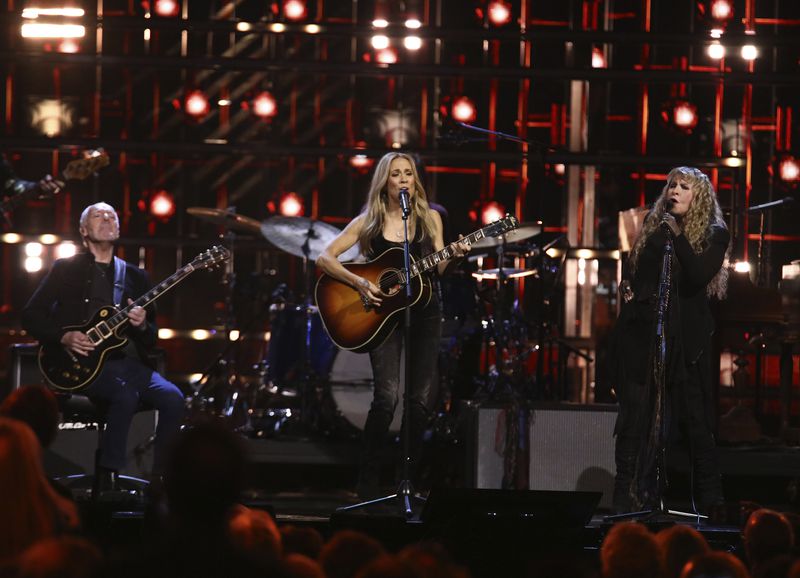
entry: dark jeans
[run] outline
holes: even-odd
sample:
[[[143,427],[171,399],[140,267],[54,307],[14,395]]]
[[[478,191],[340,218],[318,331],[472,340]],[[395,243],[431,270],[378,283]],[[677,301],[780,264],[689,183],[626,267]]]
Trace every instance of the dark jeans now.
[[[380,458],[393,416],[399,402],[399,389],[404,368],[401,363],[404,333],[404,319],[402,315],[397,327],[380,346],[370,352],[374,383],[374,395],[365,425],[364,432],[361,465],[359,476],[359,487],[365,491],[377,489],[380,469]],[[412,313],[411,340],[410,347],[411,377],[405,395],[410,395],[410,416],[403,414],[401,441],[410,420],[410,452],[412,473],[420,455],[423,435],[429,419],[429,399],[438,375],[437,366],[441,334],[441,311],[438,300],[435,295],[432,301],[424,310]]]
[[[106,362],[96,380],[85,390],[85,394],[94,402],[106,408],[106,430],[103,436],[99,463],[101,467],[119,471],[125,466],[128,434],[134,415],[143,404],[158,411],[158,418],[155,441],[153,471],[160,474],[163,470],[166,448],[180,428],[184,413],[184,396],[176,386],[136,359],[126,357],[121,359],[113,359]]]

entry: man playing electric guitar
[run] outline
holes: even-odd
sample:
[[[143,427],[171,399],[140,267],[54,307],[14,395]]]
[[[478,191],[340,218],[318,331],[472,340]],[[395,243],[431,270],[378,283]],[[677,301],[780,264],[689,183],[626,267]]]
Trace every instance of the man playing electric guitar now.
[[[145,271],[114,256],[114,245],[119,237],[119,220],[113,207],[103,202],[88,206],[81,215],[79,229],[86,251],[69,258],[57,260],[23,310],[22,321],[24,328],[42,343],[65,348],[72,356],[90,356],[96,346],[85,332],[64,329],[81,325],[103,306],[113,305],[118,307],[130,304],[150,289],[150,282]],[[159,411],[159,417],[155,440],[154,473],[159,474],[163,467],[165,447],[180,428],[184,409],[184,397],[180,390],[147,364],[145,353],[155,345],[157,335],[152,308],[132,307],[128,313],[129,321],[126,325],[127,344],[109,353],[97,376],[82,392],[106,409],[106,430],[100,450],[99,466],[104,488],[113,488],[117,472],[125,466],[128,429],[141,402]]]

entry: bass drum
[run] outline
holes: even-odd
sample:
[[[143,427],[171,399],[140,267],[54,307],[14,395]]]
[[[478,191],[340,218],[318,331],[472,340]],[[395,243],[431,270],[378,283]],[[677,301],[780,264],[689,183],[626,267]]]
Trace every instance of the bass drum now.
[[[329,385],[332,398],[337,410],[347,422],[359,430],[363,430],[372,400],[374,384],[372,370],[368,353],[357,353],[347,350],[337,350],[329,375]],[[400,400],[390,427],[391,432],[399,432],[402,418],[402,406],[403,384],[401,379]]]

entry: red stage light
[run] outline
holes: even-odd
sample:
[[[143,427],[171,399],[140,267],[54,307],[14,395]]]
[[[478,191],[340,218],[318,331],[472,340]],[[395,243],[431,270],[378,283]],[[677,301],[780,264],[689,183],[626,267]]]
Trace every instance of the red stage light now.
[[[685,134],[690,134],[698,124],[697,106],[687,100],[679,99],[667,101],[662,107],[661,117],[666,126]]]
[[[154,7],[154,10],[157,15],[164,17],[174,17],[178,16],[180,9],[180,5],[178,1],[174,0],[156,0]]]
[[[713,19],[722,21],[730,19],[733,15],[733,6],[729,0],[713,0],[710,5],[710,14]]]
[[[487,11],[489,20],[492,25],[499,26],[506,24],[511,20],[511,6],[505,2],[498,0],[494,0],[489,3]]]
[[[252,105],[253,111],[255,115],[263,119],[271,118],[277,114],[277,105],[275,99],[271,93],[267,91],[263,91],[254,98]]]
[[[800,162],[794,157],[790,155],[787,155],[780,160],[779,165],[779,171],[778,171],[780,179],[786,183],[797,183],[800,179]]]
[[[159,190],[150,198],[149,207],[149,212],[155,217],[166,221],[175,214],[176,209],[173,196],[165,190]]]
[[[397,62],[398,56],[396,51],[393,47],[390,47],[377,51],[376,56],[376,62],[383,64],[393,64]]]
[[[481,212],[481,222],[485,225],[501,219],[505,214],[505,209],[502,205],[495,201],[491,201],[483,205]]]
[[[451,114],[454,120],[461,122],[470,122],[474,121],[477,115],[476,109],[474,104],[469,98],[462,96],[454,100],[451,107]]]
[[[367,169],[371,167],[373,163],[373,159],[364,154],[356,154],[350,158],[350,164],[353,168],[360,169]]]
[[[592,47],[592,55],[591,64],[592,68],[601,69],[606,67],[606,59],[604,54],[602,50],[598,47]]]
[[[285,17],[289,20],[296,21],[304,19],[307,13],[305,1],[299,0],[285,0],[283,4],[283,12]]]
[[[280,214],[284,216],[291,217],[302,216],[304,208],[302,198],[292,191],[288,193],[284,194],[280,200],[279,207]]]
[[[200,118],[206,115],[210,110],[210,105],[208,99],[202,91],[198,90],[194,90],[186,95],[184,103],[184,109],[186,113],[197,118]]]

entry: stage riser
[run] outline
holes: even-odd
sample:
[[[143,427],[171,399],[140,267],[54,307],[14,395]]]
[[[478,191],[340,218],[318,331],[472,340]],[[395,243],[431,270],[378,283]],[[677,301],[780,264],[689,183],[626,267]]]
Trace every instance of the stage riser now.
[[[616,406],[597,405],[593,406],[548,406],[533,406],[530,416],[529,441],[530,446],[529,489],[537,490],[584,491],[599,491],[604,494],[599,507],[610,508],[615,470],[613,430],[617,414]],[[492,489],[501,488],[504,468],[503,441],[505,433],[501,417],[502,407],[484,407],[468,407],[467,433],[468,449],[467,453],[466,482],[468,487]]]

